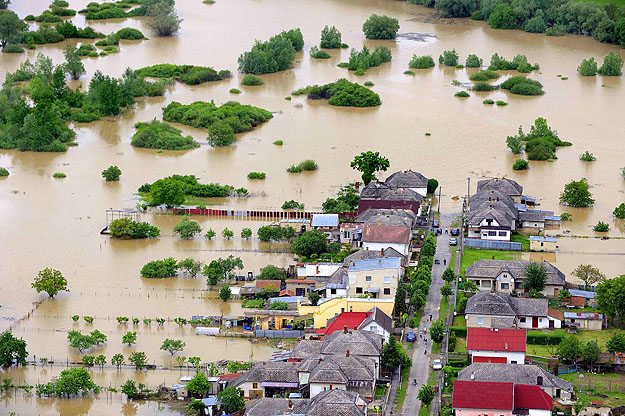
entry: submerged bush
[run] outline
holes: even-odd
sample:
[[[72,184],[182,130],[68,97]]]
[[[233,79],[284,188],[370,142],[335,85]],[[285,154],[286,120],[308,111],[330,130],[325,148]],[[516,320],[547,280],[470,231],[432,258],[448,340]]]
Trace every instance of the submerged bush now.
[[[378,47],[371,53],[370,50],[367,46],[363,46],[363,48],[360,52],[352,48],[347,66],[348,70],[352,70],[357,71],[356,75],[361,75],[369,68],[378,66],[382,63],[391,61],[392,57],[390,49],[384,46]]]
[[[21,53],[25,52],[23,48],[19,45],[15,44],[8,44],[2,48],[2,52],[5,53]]]
[[[445,50],[439,57],[439,64],[443,64],[447,66],[454,66],[458,65],[459,56],[455,49],[451,50]]]
[[[519,72],[523,72],[527,73],[539,69],[539,65],[533,65],[529,64],[526,56],[519,54],[514,57],[512,61],[509,61],[495,53],[492,55],[490,63],[489,70],[518,70]]]
[[[162,260],[155,260],[147,263],[142,267],[141,271],[141,275],[146,278],[163,278],[172,277],[177,275],[178,262],[174,258],[170,257]]]
[[[159,78],[173,78],[189,85],[196,85],[207,82],[217,81],[232,77],[230,71],[226,70],[217,71],[211,67],[207,67],[190,65],[158,64],[152,66],[141,68],[135,71],[138,75]]]
[[[296,52],[302,50],[304,43],[303,36],[299,28],[292,30],[283,32],[273,37],[268,41],[264,42],[257,41],[249,52],[243,53],[238,59],[239,67],[239,71],[243,73],[260,74],[271,73],[285,70],[292,67]]]
[[[409,63],[409,67],[412,68],[419,69],[423,69],[430,68],[435,66],[435,62],[431,56],[417,56],[415,53]]]
[[[191,136],[183,136],[180,130],[166,123],[156,120],[149,122],[139,122],[134,125],[137,131],[132,137],[131,144],[136,147],[154,149],[177,150],[186,150],[195,148],[200,146],[199,143],[195,142]]]
[[[0,167],[0,177],[7,177],[9,176],[9,172],[6,168],[2,167]]]
[[[266,173],[262,172],[249,172],[247,176],[249,180],[250,179],[265,179],[266,175]]]
[[[528,163],[526,160],[522,159],[518,159],[514,162],[513,166],[513,170],[526,170],[528,167]]]
[[[485,99],[483,102],[483,104],[486,104],[491,105],[495,103],[495,101],[491,99]]]
[[[494,71],[490,70],[481,70],[468,77],[472,81],[487,81],[499,78],[501,75],[498,73]]]
[[[264,84],[263,80],[259,77],[251,74],[246,74],[243,78],[241,82],[242,85],[249,86],[259,86]]]
[[[59,172],[57,172],[53,174],[53,177],[56,178],[66,178],[67,175],[65,173]]]
[[[328,49],[338,48],[342,48],[342,36],[340,31],[334,26],[329,27],[326,25],[322,31],[321,36],[320,47]]]
[[[506,102],[501,100],[497,100],[499,101],[496,101],[496,105],[499,106],[506,106],[509,104]]]
[[[491,91],[495,90],[499,88],[499,86],[497,85],[490,84],[486,82],[476,82],[471,89],[477,91]]]
[[[611,51],[609,54],[604,57],[604,61],[601,67],[599,68],[598,73],[604,76],[622,76],[622,68],[624,63],[623,59],[620,55],[615,53]],[[623,41],[625,45],[625,37]]]
[[[327,59],[331,58],[331,55],[325,51],[319,50],[318,46],[314,46],[310,49],[309,54],[310,56],[315,59]]]
[[[589,151],[585,151],[584,153],[580,155],[580,160],[589,162],[596,161],[596,157],[591,153]]]
[[[456,93],[453,95],[457,97],[461,97],[465,98],[470,96],[470,94],[465,91],[460,91]]]
[[[381,15],[372,14],[365,22],[362,27],[364,35],[368,39],[395,39],[400,26],[398,19],[389,17],[384,15],[380,16]]]
[[[112,237],[122,239],[136,239],[155,238],[160,235],[160,230],[156,227],[146,222],[142,222],[134,221],[127,217],[125,218],[120,218],[112,221],[109,225],[109,229]]]
[[[594,57],[592,57],[588,59],[583,59],[582,63],[578,66],[577,70],[580,75],[585,76],[594,76],[597,74],[598,70],[598,65],[596,61],[595,62]]]
[[[292,173],[299,173],[303,171],[313,171],[318,169],[318,167],[317,163],[313,160],[308,159],[310,160],[307,160],[303,161],[296,165],[292,165],[291,167],[287,168],[287,172]]]
[[[356,83],[352,83],[344,79],[340,79],[335,82],[320,86],[315,85],[304,88],[294,92],[293,95],[306,94],[309,99],[328,99],[329,105],[342,106],[365,107],[376,106],[382,104],[378,94]]]
[[[608,224],[602,221],[599,221],[593,228],[594,231],[599,232],[608,232],[610,228]]]
[[[468,68],[478,68],[482,66],[483,62],[482,58],[480,58],[476,55],[475,54],[472,54],[468,55],[465,62],[465,66]]]
[[[542,84],[538,81],[527,78],[523,76],[514,76],[504,81],[500,86],[503,89],[509,90],[513,94],[534,96],[544,94],[544,91],[542,89]]]
[[[242,105],[235,101],[229,101],[218,107],[214,102],[197,102],[187,105],[183,105],[175,101],[167,105],[163,110],[163,118],[165,121],[183,124],[197,128],[208,128],[213,124],[220,120],[226,122],[232,129],[234,133],[239,133],[252,130],[255,127],[267,121],[273,117],[272,113],[266,110],[256,107],[248,105]]]

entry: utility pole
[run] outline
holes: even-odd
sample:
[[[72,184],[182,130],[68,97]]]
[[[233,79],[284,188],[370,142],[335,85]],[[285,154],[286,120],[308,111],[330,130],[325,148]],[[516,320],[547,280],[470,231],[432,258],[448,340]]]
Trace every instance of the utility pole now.
[[[467,200],[469,199],[470,195],[470,178],[467,178],[468,183],[467,186]]]
[[[442,187],[439,187],[439,192],[438,205],[438,209],[437,209],[439,213],[440,216],[440,207],[441,195]]]

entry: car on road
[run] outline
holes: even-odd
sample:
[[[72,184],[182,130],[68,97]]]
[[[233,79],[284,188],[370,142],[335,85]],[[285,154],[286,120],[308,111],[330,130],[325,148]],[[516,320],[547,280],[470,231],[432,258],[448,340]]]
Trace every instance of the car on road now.
[[[459,236],[460,230],[457,228],[455,228],[451,230],[451,235],[454,236]]]
[[[433,362],[432,366],[434,370],[438,370],[442,369],[442,364],[440,359],[434,359]]]
[[[438,228],[440,227],[440,223],[439,220],[433,220],[432,227],[434,228]]]
[[[408,332],[406,336],[406,340],[409,342],[413,342],[416,341],[416,334],[413,332]]]
[[[449,239],[449,245],[452,246],[457,246],[458,242],[457,244],[457,239],[452,237],[452,238]]]

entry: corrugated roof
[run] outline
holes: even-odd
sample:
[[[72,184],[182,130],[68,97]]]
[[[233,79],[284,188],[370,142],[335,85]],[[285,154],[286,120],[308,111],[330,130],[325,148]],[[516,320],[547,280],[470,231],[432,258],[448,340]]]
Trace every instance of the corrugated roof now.
[[[564,312],[564,317],[568,319],[580,319],[599,320],[603,319],[603,315],[601,314],[596,313],[580,312]]]
[[[553,406],[553,402],[552,397],[541,389],[540,386],[534,385],[522,385],[518,384],[514,386],[514,405],[515,409],[536,409],[551,410]]]
[[[550,242],[557,242],[557,239],[552,237],[536,236],[530,236],[530,241]]]
[[[311,225],[314,227],[337,227],[339,224],[339,219],[338,214],[314,214],[311,221]]]
[[[569,289],[569,293],[570,292],[572,296],[583,297],[587,298],[588,299],[594,299],[596,294],[596,292],[581,290],[573,289]]]
[[[496,410],[513,410],[514,406],[514,383],[487,382],[465,381],[456,380],[454,383],[452,407],[456,409],[473,409]]]
[[[526,332],[522,329],[512,329],[480,328],[470,327],[467,331],[467,350],[498,351],[504,352],[508,351],[513,352],[526,352]]]
[[[401,259],[397,257],[389,257],[391,258],[368,259],[358,260],[354,260],[349,264],[348,269],[349,272],[353,272],[373,270],[390,269],[399,269],[401,266]]]
[[[320,329],[317,330],[317,334],[330,334],[336,331],[343,331],[346,326],[349,329],[357,329],[362,322],[369,316],[370,312],[343,312],[329,322],[326,328]]]

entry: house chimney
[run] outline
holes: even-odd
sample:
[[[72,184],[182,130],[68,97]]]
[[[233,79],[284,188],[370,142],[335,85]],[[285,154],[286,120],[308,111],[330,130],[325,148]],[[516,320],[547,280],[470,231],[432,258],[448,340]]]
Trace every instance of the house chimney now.
[[[347,325],[344,325],[344,334],[347,334],[348,332]]]
[[[543,377],[541,376],[537,376],[537,385],[542,386],[543,384]]]
[[[508,342],[505,342],[505,349],[508,350]]]
[[[323,359],[321,358],[319,358],[318,361],[320,363],[322,363]]]
[[[293,403],[290,399],[288,402],[288,408],[291,409],[293,408]]]
[[[475,378],[475,373],[476,372],[472,371],[470,376],[471,380],[474,380]]]
[[[349,357],[350,355],[350,351],[348,348],[346,351],[346,357]]]

